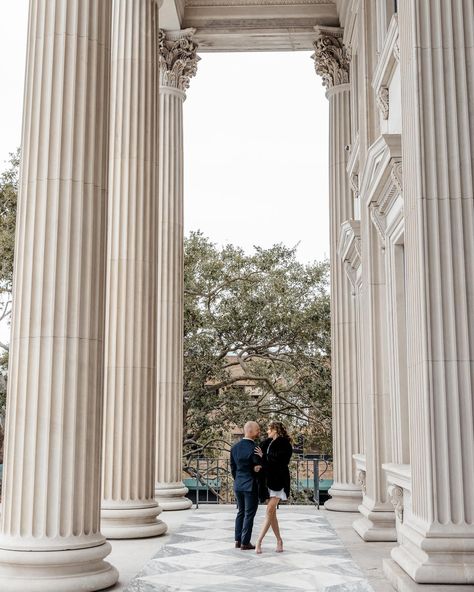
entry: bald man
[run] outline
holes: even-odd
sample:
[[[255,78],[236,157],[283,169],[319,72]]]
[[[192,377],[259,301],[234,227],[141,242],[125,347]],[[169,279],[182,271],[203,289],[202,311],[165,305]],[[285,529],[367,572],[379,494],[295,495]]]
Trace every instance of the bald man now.
[[[257,422],[249,421],[244,425],[244,436],[242,440],[234,445],[231,450],[231,469],[234,480],[234,490],[237,503],[238,511],[235,523],[235,547],[244,550],[256,549],[251,543],[251,539],[254,518],[258,508],[258,486],[256,477],[261,465],[260,459],[255,453],[255,439],[260,435],[260,428]]]

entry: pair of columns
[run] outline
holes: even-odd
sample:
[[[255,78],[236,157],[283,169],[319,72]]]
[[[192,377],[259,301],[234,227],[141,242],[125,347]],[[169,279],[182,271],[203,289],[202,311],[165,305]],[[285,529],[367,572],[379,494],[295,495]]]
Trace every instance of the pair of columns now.
[[[166,531],[155,496],[155,481],[173,497],[185,494],[180,475],[181,426],[182,254],[182,104],[187,83],[195,71],[196,55],[189,31],[168,36],[159,31],[157,0],[35,0],[30,3],[21,172],[15,259],[14,300],[8,393],[0,543],[0,589],[7,591],[56,592],[103,589],[117,582],[117,570],[104,560],[111,548],[105,537],[155,536]],[[170,464],[160,451],[163,445],[176,450]],[[158,469],[156,465],[156,423],[160,432]],[[164,402],[156,406],[156,389]],[[157,352],[157,333],[163,340]]]

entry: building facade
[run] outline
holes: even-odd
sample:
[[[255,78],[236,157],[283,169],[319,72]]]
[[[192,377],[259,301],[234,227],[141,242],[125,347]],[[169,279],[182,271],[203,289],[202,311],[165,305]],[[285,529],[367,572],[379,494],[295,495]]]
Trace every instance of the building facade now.
[[[388,578],[399,591],[416,582],[438,586],[474,583],[474,3],[470,0],[166,0],[161,8],[156,0],[31,0],[30,5],[10,364],[0,545],[0,588],[5,591],[56,592],[103,589],[117,581],[117,570],[104,560],[111,550],[106,538],[156,536],[167,530],[159,516],[162,509],[190,507],[181,478],[182,292],[183,228],[182,108],[188,86],[198,70],[198,52],[312,50],[315,70],[328,92],[330,126],[329,142],[335,480],[329,510],[359,512],[353,527],[364,541],[393,541],[392,559],[383,566]]]

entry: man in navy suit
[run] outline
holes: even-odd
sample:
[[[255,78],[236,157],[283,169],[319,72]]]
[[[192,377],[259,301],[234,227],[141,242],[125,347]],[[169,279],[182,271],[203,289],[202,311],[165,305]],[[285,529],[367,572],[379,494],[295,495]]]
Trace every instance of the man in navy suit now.
[[[260,435],[260,427],[255,421],[248,421],[244,427],[244,438],[233,446],[231,450],[231,469],[234,480],[234,488],[238,509],[235,525],[235,546],[243,550],[255,549],[255,546],[251,544],[251,540],[254,518],[258,508],[258,492],[257,473],[261,468],[261,460],[255,453],[255,439]]]

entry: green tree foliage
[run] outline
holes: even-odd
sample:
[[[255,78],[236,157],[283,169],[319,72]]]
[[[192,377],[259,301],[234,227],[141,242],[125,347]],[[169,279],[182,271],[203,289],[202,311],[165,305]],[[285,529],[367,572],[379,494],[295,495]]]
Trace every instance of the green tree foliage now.
[[[20,149],[11,154],[7,169],[0,176],[0,322],[9,321],[11,313],[11,297],[13,277],[13,268],[15,233],[17,201],[19,178]],[[8,363],[8,345],[0,342],[0,369],[5,373]],[[0,414],[5,402],[5,381],[0,379]]]
[[[296,250],[278,244],[269,249],[256,248],[252,255],[231,244],[219,249],[200,233],[192,233],[185,241],[185,327],[184,350],[185,431],[190,449],[195,441],[204,444],[226,436],[233,425],[241,425],[250,418],[264,423],[271,418],[278,418],[286,422],[297,441],[303,436],[306,446],[330,453],[331,449],[331,391],[329,269],[327,261],[305,265],[296,260]],[[243,384],[254,386],[243,390]]]

